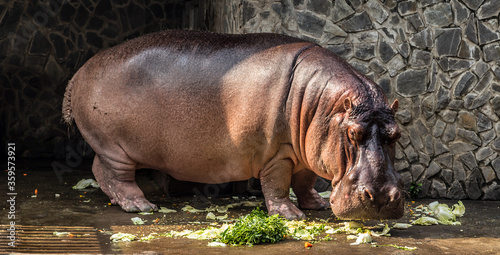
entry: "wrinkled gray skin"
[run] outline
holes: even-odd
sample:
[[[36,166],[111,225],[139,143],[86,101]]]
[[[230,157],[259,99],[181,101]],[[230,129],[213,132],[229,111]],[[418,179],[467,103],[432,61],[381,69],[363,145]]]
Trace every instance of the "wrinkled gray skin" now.
[[[270,215],[279,213],[289,219],[304,218],[305,214],[291,202],[288,195],[291,186],[297,196],[299,206],[304,209],[324,209],[329,206],[312,187],[318,175],[331,180],[334,187],[330,201],[333,212],[340,218],[400,218],[403,214],[402,180],[393,167],[394,145],[400,134],[394,119],[397,101],[390,107],[379,87],[360,74],[331,52],[311,43],[290,37],[268,34],[246,35],[222,35],[190,31],[169,31],[146,35],[101,52],[88,61],[75,75],[67,87],[63,105],[63,117],[69,125],[74,121],[85,139],[96,153],[92,169],[98,182],[113,204],[118,204],[127,212],[158,210],[156,206],[147,200],[135,181],[135,169],[148,168],[164,171],[179,180],[207,183],[219,183],[260,178],[267,208]]]

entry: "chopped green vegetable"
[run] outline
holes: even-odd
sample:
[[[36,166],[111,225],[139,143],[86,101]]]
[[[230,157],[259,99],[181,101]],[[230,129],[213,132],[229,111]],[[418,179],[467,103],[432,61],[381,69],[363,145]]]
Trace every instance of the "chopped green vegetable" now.
[[[413,220],[413,224],[418,225],[422,225],[426,226],[431,225],[436,225],[438,224],[438,220],[434,218],[425,216],[422,217],[414,221]]]
[[[387,246],[392,247],[403,250],[412,251],[417,249],[417,247],[416,247],[400,246],[392,244],[388,244],[390,245],[381,245],[383,246]]]
[[[325,228],[325,224],[321,224],[313,222],[311,223],[306,223],[305,220],[299,221],[295,220],[293,221],[286,221],[285,225],[289,229],[289,233],[294,239],[299,240],[304,240],[308,241],[315,240],[315,236],[319,235],[323,232]]]
[[[190,205],[187,205],[183,207],[182,210],[183,211],[189,211],[187,212],[194,213],[205,212],[205,210],[200,210],[195,208]]]
[[[324,232],[327,234],[335,234],[342,233],[344,230],[343,229],[339,227],[340,228],[331,228]]]
[[[264,212],[258,208],[252,211],[251,214],[245,216],[239,219],[237,223],[227,228],[221,235],[220,241],[227,244],[238,245],[250,245],[262,243],[275,243],[283,239],[286,235],[288,231],[283,218],[278,215],[269,216]]]
[[[433,202],[428,205],[428,209],[432,211],[434,211],[437,207],[439,204],[439,202],[437,201],[435,201]]]
[[[330,191],[325,191],[323,192],[319,192],[318,195],[319,195],[323,198],[327,199],[330,198],[332,192]]]
[[[354,221],[350,221],[348,222],[344,222],[345,228],[348,229],[356,229],[363,228],[364,226],[364,224],[359,222]]]
[[[412,226],[411,224],[401,223],[396,223],[393,225],[393,229],[407,229]]]
[[[133,217],[135,218],[131,218],[131,219],[135,226],[136,225],[141,225],[145,224],[145,221],[138,217]]]
[[[389,229],[388,224],[385,224],[385,226],[382,232],[379,232],[371,231],[371,234],[374,236],[391,236],[391,234],[389,234],[390,228]]]
[[[457,217],[461,217],[463,216],[465,212],[465,208],[464,204],[460,201],[458,201],[458,204],[453,205],[452,210],[453,214]]]
[[[114,242],[130,242],[138,239],[137,238],[135,235],[123,233],[119,232],[120,233],[114,234],[109,238]]]
[[[215,214],[211,212],[209,212],[206,217],[206,219],[213,220],[217,219],[216,218]]]
[[[260,206],[262,205],[262,201],[244,201],[239,204],[246,207],[255,207]]]
[[[222,216],[216,216],[214,213],[210,212],[209,212],[206,217],[206,219],[213,220],[223,220],[228,218],[228,214],[226,214]]]
[[[158,237],[158,234],[156,233],[152,233],[147,236],[143,237],[140,238],[141,243],[142,242],[146,242],[154,239]]]
[[[455,222],[456,220],[456,218],[451,209],[445,204],[438,204],[438,206],[436,206],[434,212],[435,216],[438,220],[438,222]]]
[[[212,240],[220,237],[220,234],[228,228],[228,225],[224,224],[221,228],[217,228],[209,227],[209,228],[196,231],[190,233],[184,236],[190,239],[205,240]]]
[[[346,239],[347,237],[347,240],[356,240],[358,236],[356,235],[347,235]]]
[[[58,236],[68,236],[72,233],[68,232],[59,232],[55,231],[57,232],[53,232],[53,235]]]
[[[213,242],[211,242],[207,244],[207,246],[212,247],[224,247],[228,246],[224,243],[219,242],[215,241]]]
[[[159,207],[161,208],[157,211],[160,213],[173,213],[177,212],[176,210],[165,208],[167,207]]]
[[[192,233],[194,231],[190,230],[185,230],[181,231],[170,231],[170,236],[174,236],[183,237]]]
[[[462,217],[465,212],[465,207],[461,201],[458,201],[458,204],[453,205],[451,209],[447,204],[442,204],[437,201],[434,201],[428,205],[428,207],[421,206],[419,210],[435,218],[425,216],[413,222],[414,224],[421,225],[433,225],[437,224],[448,225],[461,225],[461,223],[457,221],[457,217]]]
[[[355,243],[351,243],[351,245],[357,245],[366,243],[370,243],[372,242],[372,238],[370,233],[368,231],[367,233],[363,233],[359,234],[356,238],[356,242]]]
[[[100,187],[98,183],[95,180],[91,179],[81,179],[74,187],[73,185],[73,189],[78,189],[76,190],[84,189],[90,186],[92,186],[94,188],[98,188]]]

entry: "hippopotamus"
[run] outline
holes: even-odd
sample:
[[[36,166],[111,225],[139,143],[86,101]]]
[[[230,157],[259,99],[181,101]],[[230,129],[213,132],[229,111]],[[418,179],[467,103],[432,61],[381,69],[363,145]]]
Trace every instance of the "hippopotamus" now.
[[[235,35],[206,32],[169,30],[148,34],[99,52],[84,64],[68,83],[63,102],[63,119],[69,124],[75,123],[82,136],[95,152],[92,171],[103,192],[126,212],[150,211],[157,210],[157,206],[148,201],[135,181],[136,169],[146,168],[162,171],[178,180],[212,184],[246,180],[253,177],[260,179],[266,207],[270,215],[279,214],[288,219],[305,218],[305,214],[289,199],[290,186],[297,196],[297,204],[302,209],[323,210],[329,207],[338,218],[351,219],[399,219],[404,213],[403,182],[394,168],[395,148],[400,132],[394,116],[398,108],[398,100],[389,105],[381,88],[331,51],[309,41],[278,34],[251,34]],[[333,189],[329,202],[318,195],[313,186],[318,175],[331,181]]]

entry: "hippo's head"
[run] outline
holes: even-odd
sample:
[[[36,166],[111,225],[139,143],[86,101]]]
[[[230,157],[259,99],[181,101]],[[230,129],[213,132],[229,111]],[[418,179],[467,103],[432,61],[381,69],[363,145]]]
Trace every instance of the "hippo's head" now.
[[[397,100],[390,106],[382,88],[337,56],[326,50],[317,55],[310,53],[295,72],[294,83],[299,89],[293,90],[290,107],[292,116],[290,124],[295,149],[307,168],[313,171],[319,176],[332,180],[333,191],[330,200],[332,211],[337,217],[347,219],[394,219],[402,217],[404,212],[403,180],[394,168],[395,150],[396,143],[400,136],[400,131],[394,117],[399,105]],[[311,63],[312,68],[308,68],[306,63]],[[293,100],[296,96],[303,100]],[[319,72],[316,66],[321,66]]]
[[[402,217],[404,213],[403,183],[399,174],[395,171],[393,163],[395,156],[395,144],[400,136],[400,131],[393,114],[397,111],[398,105],[397,99],[390,107],[385,104],[381,105],[356,105],[347,97],[344,102],[345,113],[339,128],[339,134],[342,145],[337,152],[343,154],[341,158],[341,174],[336,175],[332,182],[333,189],[330,201],[331,207],[335,215],[340,218],[359,219],[394,219]]]

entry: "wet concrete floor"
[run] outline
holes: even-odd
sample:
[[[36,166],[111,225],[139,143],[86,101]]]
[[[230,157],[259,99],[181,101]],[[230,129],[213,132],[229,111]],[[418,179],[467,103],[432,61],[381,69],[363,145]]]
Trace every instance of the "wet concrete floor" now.
[[[207,213],[188,213],[180,210],[187,203],[201,210],[213,204],[222,205],[240,201],[263,201],[262,197],[251,198],[247,197],[206,198],[198,196],[168,197],[163,194],[146,172],[139,172],[138,181],[147,198],[158,205],[177,210],[177,213],[142,215],[123,212],[118,206],[111,206],[107,197],[98,189],[75,190],[71,188],[81,179],[93,178],[89,164],[85,164],[65,172],[50,162],[42,162],[18,167],[16,172],[15,209],[6,201],[11,200],[4,181],[1,181],[0,206],[1,211],[0,218],[0,254],[8,253],[36,253],[40,254],[61,253],[136,254],[191,254],[195,253],[214,254],[405,254],[500,254],[500,201],[463,201],[466,208],[465,215],[459,219],[462,225],[456,226],[437,225],[429,226],[413,226],[406,230],[391,229],[391,237],[373,237],[375,244],[350,245],[355,241],[346,239],[346,234],[333,234],[330,241],[311,242],[313,246],[308,249],[304,247],[305,241],[288,238],[276,244],[232,247],[207,247],[207,240],[195,240],[184,238],[160,237],[147,242],[124,242],[114,243],[109,240],[112,233],[124,232],[139,236],[187,229],[194,230],[205,228],[212,225],[221,226],[223,222],[205,219]],[[345,221],[335,219],[330,211],[315,211],[305,210],[309,221],[328,220],[329,226],[337,226]],[[407,223],[416,218],[410,213],[420,204],[426,205],[434,200],[407,200],[407,209],[404,217],[398,220],[387,221],[390,227],[394,222]],[[228,211],[229,219],[236,219],[240,216],[250,213],[252,207],[236,207]],[[146,225],[134,225],[130,219],[138,216],[146,221]],[[16,236],[13,244],[8,229],[12,227],[11,222],[15,222]],[[381,221],[366,221],[364,226],[376,226]],[[393,246],[404,247],[417,247],[412,251],[399,249]],[[439,202],[451,205],[457,201],[439,200]],[[9,219],[13,208],[16,219]],[[9,243],[17,246],[12,248]]]

